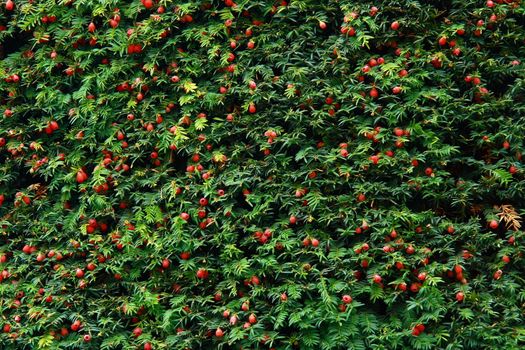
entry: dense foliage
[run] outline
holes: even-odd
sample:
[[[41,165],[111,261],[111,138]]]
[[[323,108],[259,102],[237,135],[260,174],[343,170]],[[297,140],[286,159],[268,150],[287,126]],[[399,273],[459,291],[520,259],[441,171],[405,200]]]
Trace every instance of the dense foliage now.
[[[524,143],[525,127],[525,7],[517,0],[422,0],[360,1],[342,0],[238,1],[6,0],[0,11],[0,112],[0,328],[1,349],[517,349],[525,347],[525,239],[521,218],[525,211]]]

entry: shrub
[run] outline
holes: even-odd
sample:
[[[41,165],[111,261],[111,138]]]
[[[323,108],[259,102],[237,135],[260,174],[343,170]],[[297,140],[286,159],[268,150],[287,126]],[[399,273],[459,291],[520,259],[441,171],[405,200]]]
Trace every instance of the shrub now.
[[[519,0],[376,1],[179,1],[6,0],[0,15],[2,52],[0,92],[0,228],[1,348],[5,349],[516,349],[525,347],[524,233],[521,229],[525,189],[522,156],[525,127],[523,50],[525,11]]]

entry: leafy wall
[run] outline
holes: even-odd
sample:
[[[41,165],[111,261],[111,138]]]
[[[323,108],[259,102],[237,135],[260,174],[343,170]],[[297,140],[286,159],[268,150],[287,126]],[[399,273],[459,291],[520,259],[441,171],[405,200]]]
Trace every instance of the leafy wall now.
[[[521,225],[525,208],[524,149],[525,120],[524,45],[525,6],[519,1],[430,0],[354,1],[341,0],[231,1],[6,0],[0,12],[0,113],[0,320],[2,349],[519,349],[525,347],[525,237]]]

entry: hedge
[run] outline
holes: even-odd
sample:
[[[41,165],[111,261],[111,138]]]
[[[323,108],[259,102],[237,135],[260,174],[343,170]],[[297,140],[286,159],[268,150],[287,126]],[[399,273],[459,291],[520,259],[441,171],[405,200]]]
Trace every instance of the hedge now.
[[[0,251],[0,342],[2,349],[519,349],[525,348],[525,236],[521,221],[525,211],[524,144],[525,126],[525,6],[518,0],[393,0],[389,1],[311,0],[270,1],[254,0],[97,0],[6,0],[0,10]]]

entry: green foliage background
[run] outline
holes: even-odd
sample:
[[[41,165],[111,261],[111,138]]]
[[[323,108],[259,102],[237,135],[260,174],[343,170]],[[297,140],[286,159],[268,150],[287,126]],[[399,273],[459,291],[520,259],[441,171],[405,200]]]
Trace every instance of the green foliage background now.
[[[256,1],[157,1],[147,10],[148,2],[108,0],[15,1],[13,11],[3,4],[0,12],[1,72],[0,93],[0,271],[1,349],[519,349],[525,347],[525,236],[520,224],[525,210],[525,183],[522,156],[525,130],[524,7],[519,0],[368,1],[324,0]],[[354,301],[343,307],[342,295],[350,295]],[[70,329],[79,320],[80,330]]]

